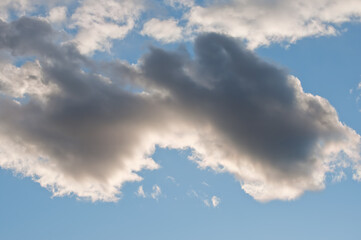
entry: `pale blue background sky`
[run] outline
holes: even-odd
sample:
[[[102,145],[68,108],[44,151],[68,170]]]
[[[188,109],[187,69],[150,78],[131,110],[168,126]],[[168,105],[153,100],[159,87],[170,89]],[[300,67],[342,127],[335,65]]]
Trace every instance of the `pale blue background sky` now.
[[[3,239],[125,239],[281,239],[358,239],[360,232],[361,193],[359,184],[350,179],[336,184],[328,183],[328,187],[323,192],[307,193],[297,200],[289,202],[274,201],[267,203],[259,203],[241,190],[238,182],[229,174],[215,174],[209,171],[201,171],[181,153],[175,151],[159,150],[154,157],[163,167],[156,172],[145,172],[144,190],[149,190],[153,183],[157,183],[165,194],[158,200],[138,198],[134,193],[138,184],[128,184],[123,188],[124,198],[117,203],[94,203],[78,201],[73,198],[51,198],[50,193],[28,179],[14,178],[11,173],[2,170],[0,175],[1,205],[1,216],[0,221]],[[216,208],[206,207],[200,200],[187,194],[192,189],[207,195],[215,194],[221,197],[221,204]],[[177,186],[165,178],[169,175],[173,175],[181,186]],[[207,181],[209,187],[202,185],[202,181]]]

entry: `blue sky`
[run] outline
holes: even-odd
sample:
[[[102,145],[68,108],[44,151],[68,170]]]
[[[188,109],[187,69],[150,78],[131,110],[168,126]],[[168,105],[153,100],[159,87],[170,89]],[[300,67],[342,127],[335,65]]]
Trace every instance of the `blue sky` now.
[[[306,1],[305,5],[278,0],[271,4],[267,1],[129,1],[108,0],[103,8],[94,1],[11,1],[0,4],[0,33],[4,36],[0,43],[0,219],[1,239],[203,239],[359,239],[360,193],[360,98],[361,4],[357,1]],[[298,77],[304,91],[297,88],[297,81],[289,80],[290,76]],[[289,96],[298,96],[296,103],[289,105]]]

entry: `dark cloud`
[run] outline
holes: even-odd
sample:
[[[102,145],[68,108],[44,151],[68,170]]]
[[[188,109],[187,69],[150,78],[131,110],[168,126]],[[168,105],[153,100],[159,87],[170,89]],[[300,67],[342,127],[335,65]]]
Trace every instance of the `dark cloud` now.
[[[0,20],[0,48],[6,48],[11,50],[15,54],[42,53],[49,54],[49,49],[53,48],[49,41],[53,36],[53,31],[50,25],[44,21],[36,20],[32,18],[23,17],[18,20],[10,23],[4,22]]]
[[[204,123],[212,127],[214,136],[220,137],[216,141],[220,152],[227,150],[224,159],[215,160],[221,165],[228,164],[239,166],[246,164],[251,170],[262,174],[262,179],[255,179],[256,183],[280,185],[288,182],[290,187],[299,188],[293,181],[306,181],[301,188],[312,189],[318,189],[323,187],[324,176],[330,156],[342,151],[352,155],[346,144],[350,141],[351,151],[358,151],[359,138],[357,134],[339,122],[335,109],[323,98],[304,93],[298,80],[288,75],[286,71],[264,61],[258,58],[251,52],[241,47],[237,41],[218,34],[208,34],[197,38],[195,45],[195,52],[196,56],[194,60],[185,57],[181,54],[167,52],[159,49],[155,49],[145,57],[142,67],[145,76],[158,88],[164,89],[177,104],[188,116],[199,116]],[[244,180],[243,173],[239,173],[240,181]],[[274,197],[259,196],[260,200]],[[202,162],[207,160],[207,152],[203,157]],[[240,171],[235,167],[234,172]],[[276,199],[278,194],[274,192]]]
[[[170,52],[155,48],[143,57],[137,66],[133,67],[121,62],[100,63],[80,55],[71,44],[59,45],[54,42],[54,33],[46,23],[32,18],[24,18],[12,23],[0,23],[0,47],[17,54],[33,55],[37,57],[45,81],[54,84],[57,90],[46,94],[44,102],[30,95],[28,103],[18,104],[7,98],[0,98],[0,141],[2,148],[0,152],[0,166],[13,169],[31,176],[58,195],[74,193],[81,197],[87,197],[93,200],[115,200],[122,183],[141,179],[135,172],[145,168],[155,169],[157,165],[150,157],[156,145],[173,148],[193,148],[193,157],[201,166],[232,173],[239,179],[244,190],[257,199],[264,201],[274,199],[293,199],[307,190],[315,190],[323,187],[325,174],[330,171],[330,165],[337,160],[336,155],[343,152],[354,160],[358,159],[359,135],[339,121],[335,109],[323,98],[304,93],[298,80],[288,75],[286,71],[264,61],[242,47],[236,40],[222,35],[208,34],[198,37],[194,46],[195,57],[191,58],[185,51]]]

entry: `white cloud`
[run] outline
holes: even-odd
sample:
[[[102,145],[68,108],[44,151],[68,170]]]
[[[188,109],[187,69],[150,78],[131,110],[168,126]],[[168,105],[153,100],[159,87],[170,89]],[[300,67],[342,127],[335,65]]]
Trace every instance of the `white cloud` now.
[[[44,79],[43,73],[40,65],[38,61],[33,62],[28,62],[24,64],[20,67],[17,67],[9,63],[0,63],[0,91],[14,98],[24,98],[26,94],[39,99],[44,100],[51,94],[53,94],[58,90],[56,85]]]
[[[335,175],[332,176],[332,182],[340,182],[345,179],[346,179],[346,175],[344,171],[342,170],[338,171]]]
[[[111,0],[105,1],[89,0],[85,0],[72,16],[73,24],[72,26],[78,29],[78,32],[74,40],[78,45],[80,52],[86,54],[92,54],[95,50],[104,51],[110,51],[112,43],[111,41],[115,39],[123,39],[134,27],[139,16],[144,9],[143,2],[142,0]]]
[[[273,42],[294,42],[299,39],[306,37],[314,36],[333,35],[337,34],[337,28],[340,23],[354,21],[352,20],[360,21],[361,13],[361,1],[357,0],[297,0],[293,1],[285,0],[277,0],[273,1],[263,0],[231,0],[227,1],[211,1],[205,6],[194,5],[185,15],[189,22],[189,28],[199,32],[218,32],[241,38],[247,40],[250,48],[254,48],[263,45],[267,45]]]
[[[4,68],[0,98],[0,166],[31,177],[58,196],[73,195],[95,201],[116,201],[125,182],[143,180],[137,173],[144,169],[158,169],[158,165],[151,157],[157,147],[179,149],[190,148],[193,152],[192,158],[200,167],[233,174],[239,181],[244,191],[260,201],[295,199],[306,191],[314,191],[324,188],[326,174],[335,172],[332,166],[340,157],[346,159],[355,170],[354,179],[360,179],[360,137],[356,132],[339,121],[337,112],[326,99],[304,92],[299,80],[240,46],[238,41],[222,35],[208,34],[198,37],[195,42],[194,59],[183,52],[175,52],[154,48],[140,60],[136,67],[120,62],[97,62],[78,53],[73,45],[60,45],[52,40],[53,31],[47,22],[34,18],[23,18],[11,23],[0,23],[0,49],[5,52],[38,58],[36,62],[20,67],[9,66]],[[16,88],[30,83],[29,76],[34,76],[36,86],[49,82],[57,87],[58,91],[50,91],[47,103],[40,103],[36,97],[30,96],[29,104],[18,105],[8,98],[25,94],[38,95],[37,87]],[[147,94],[130,91],[121,84],[127,84],[143,89]],[[161,188],[155,184],[150,197],[159,199]]]
[[[160,187],[158,185],[154,185],[152,189],[153,189],[153,192],[151,193],[151,197],[156,200],[158,200],[162,192]]]
[[[207,199],[203,199],[203,203],[208,207],[213,207],[213,208],[217,207],[220,203],[221,202],[220,198],[216,196],[212,196],[212,198],[210,200],[206,198]]]
[[[205,186],[209,187],[209,184],[207,182],[203,181],[201,184]]]
[[[210,207],[211,206],[210,203],[208,199],[204,199],[203,202],[207,207]]]
[[[192,197],[199,198],[199,194],[193,189],[187,192],[188,197],[189,196]]]
[[[36,13],[39,8],[42,8],[46,10],[44,11],[48,11],[48,9],[55,9],[57,8],[59,4],[64,5],[70,4],[77,0],[1,0],[0,3],[0,20],[7,21],[10,17],[11,19],[11,15],[20,16]]]
[[[181,185],[176,181],[176,179],[175,178],[171,176],[169,176],[165,177],[178,187]]]
[[[51,22],[54,23],[60,23],[64,22],[67,18],[67,8],[63,6],[59,7],[52,8],[49,12],[49,15],[47,19]]]
[[[140,187],[139,185],[138,191],[137,189],[136,195],[143,198],[146,198],[145,192],[144,192],[142,184]]]
[[[164,1],[166,4],[176,8],[186,7],[190,7],[194,6],[194,0],[164,0]]]
[[[215,196],[212,196],[211,200],[212,202],[213,207],[217,207],[220,203],[220,201],[221,201],[219,197]]]
[[[0,20],[6,21],[8,19],[9,15],[8,11],[11,10],[15,11],[16,12],[25,12],[26,9],[28,5],[28,1],[26,0],[3,0],[1,1],[0,2]]]
[[[56,23],[63,22],[66,18],[67,7],[80,3],[71,18],[73,23],[69,26],[78,30],[74,40],[78,45],[79,50],[85,54],[91,54],[95,51],[110,51],[114,39],[122,39],[131,31],[136,28],[137,23],[144,25],[141,34],[153,37],[159,41],[166,43],[184,40],[188,41],[191,33],[196,34],[200,32],[215,32],[227,34],[247,41],[250,49],[276,42],[292,43],[305,37],[335,35],[339,34],[341,24],[346,22],[361,21],[361,2],[357,0],[296,0],[292,1],[284,0],[275,0],[271,2],[267,0],[227,0],[221,1],[209,0],[200,5],[191,0],[164,0],[164,4],[171,6],[182,12],[183,16],[177,19],[172,18],[164,20],[158,19],[160,14],[155,11],[151,13],[152,19],[145,23],[140,22],[141,13],[146,10],[146,6],[149,2],[142,0],[108,0],[104,1],[88,0],[81,1],[73,0],[62,1],[58,0],[1,0],[0,5],[0,19],[9,21],[10,11],[16,15],[31,15],[41,8],[45,9],[45,14],[51,22]],[[187,24],[184,28],[179,25],[179,20]]]
[[[183,40],[188,41],[190,36],[202,32],[216,32],[226,34],[246,40],[250,49],[276,42],[292,43],[305,37],[335,35],[339,34],[342,23],[361,20],[361,2],[357,0],[297,0],[293,1],[283,0],[275,0],[271,2],[267,0],[228,0],[220,1],[210,0],[200,5],[191,0],[164,0],[164,4],[171,6],[182,12],[183,16],[177,19],[172,18],[164,20],[160,20],[159,12],[153,11],[149,16],[153,18],[146,22],[141,22],[140,14],[146,10],[146,6],[149,2],[142,0],[109,0],[100,2],[95,0],[86,0],[82,1],[72,0],[61,1],[57,0],[2,0],[0,4],[0,19],[8,20],[10,11],[18,15],[31,15],[41,8],[45,9],[45,14],[51,22],[56,23],[63,22],[66,18],[67,8],[76,2],[80,4],[71,17],[73,23],[68,27],[75,28],[77,33],[74,40],[78,45],[79,50],[85,54],[91,54],[95,51],[110,51],[114,39],[123,39],[130,31],[135,30],[138,23],[143,25],[140,33],[154,38],[163,43],[168,43]],[[186,27],[180,27],[179,22],[186,23]]]
[[[188,196],[193,197],[197,199],[202,201],[202,203],[206,205],[208,207],[217,207],[220,203],[220,198],[216,196],[212,196],[210,200],[208,196],[208,195],[203,193],[199,193],[194,190],[192,190],[188,192]]]
[[[180,40],[182,36],[182,29],[178,24],[177,20],[173,19],[161,20],[154,18],[152,18],[152,19],[145,23],[141,32],[142,35],[146,35],[154,38],[159,41],[166,43],[174,42]]]

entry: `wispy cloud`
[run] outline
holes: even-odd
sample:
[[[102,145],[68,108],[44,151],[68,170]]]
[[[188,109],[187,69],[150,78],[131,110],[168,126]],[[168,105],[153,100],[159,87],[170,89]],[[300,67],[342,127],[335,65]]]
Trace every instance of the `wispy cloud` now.
[[[205,186],[209,187],[209,184],[207,182],[203,181],[201,184]]]
[[[213,207],[217,207],[220,203],[221,202],[220,198],[216,196],[212,196],[211,200],[212,202]]]
[[[145,191],[144,193],[143,185],[141,185],[140,187],[139,185],[138,191],[137,189],[136,195],[143,198],[146,198]]]
[[[158,200],[160,196],[162,193],[161,189],[158,185],[154,185],[152,189],[153,189],[153,192],[151,193],[151,197],[156,200]]]
[[[207,207],[210,207],[211,206],[210,203],[208,199],[204,199],[203,202]]]

